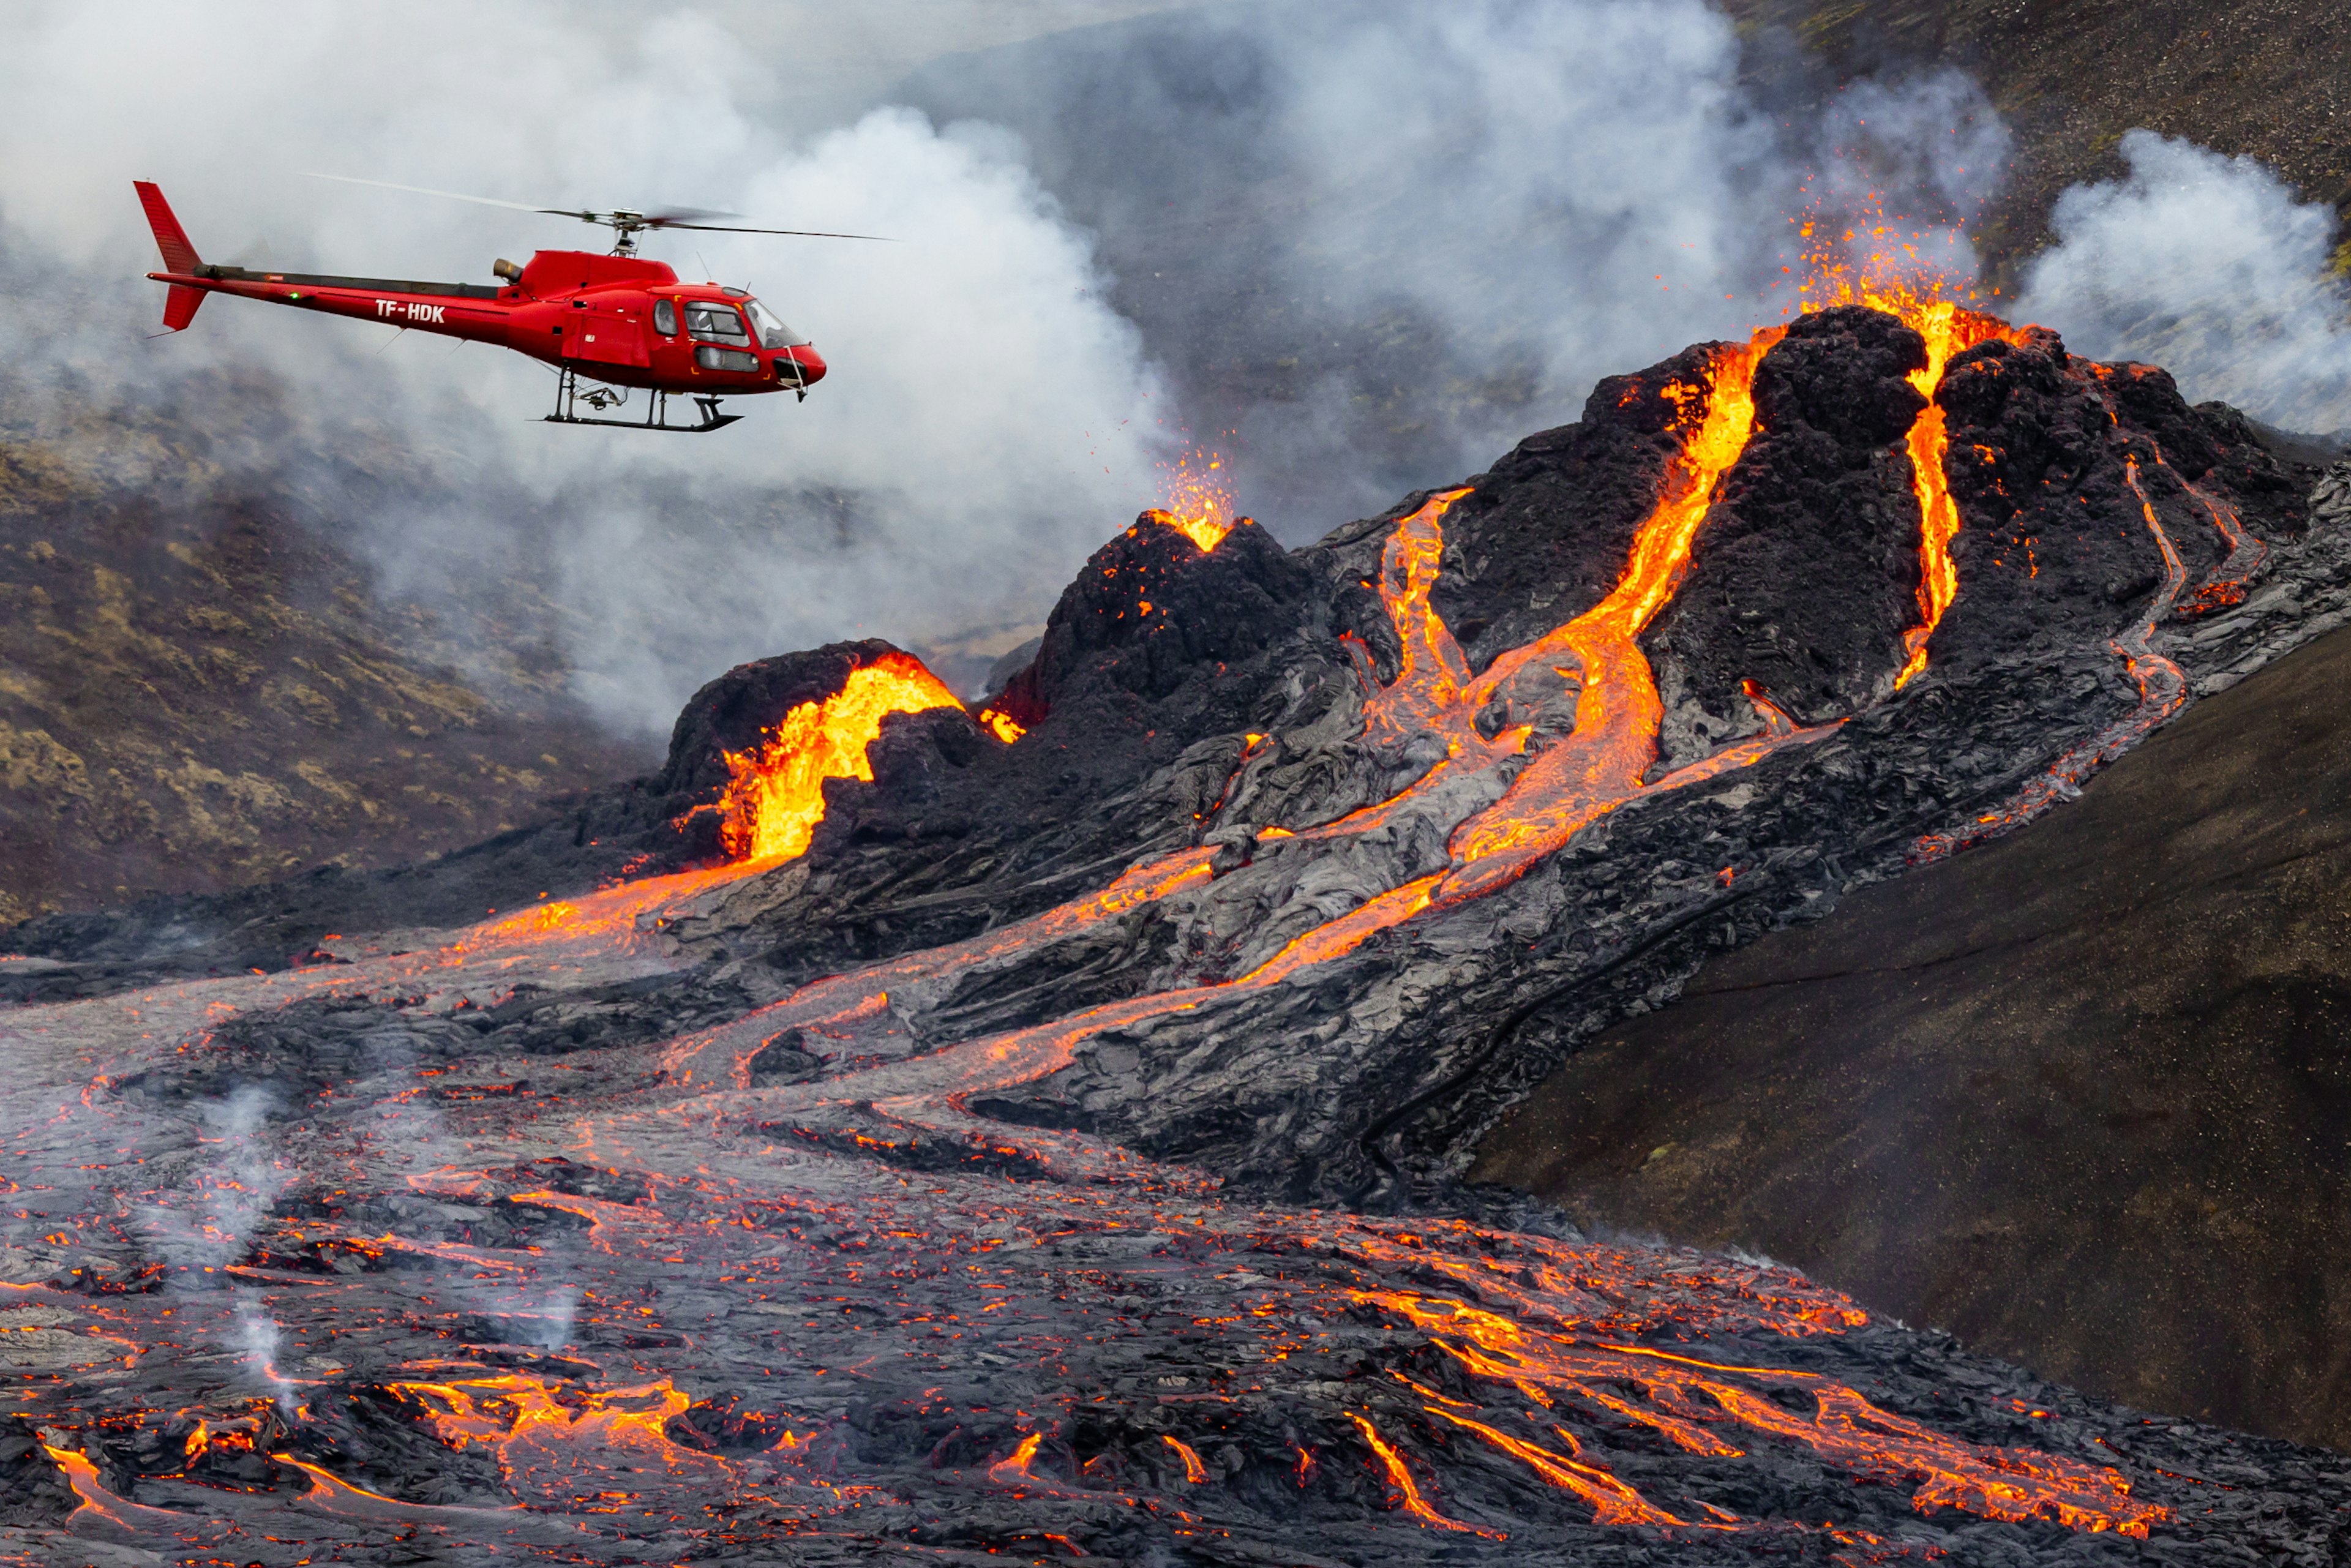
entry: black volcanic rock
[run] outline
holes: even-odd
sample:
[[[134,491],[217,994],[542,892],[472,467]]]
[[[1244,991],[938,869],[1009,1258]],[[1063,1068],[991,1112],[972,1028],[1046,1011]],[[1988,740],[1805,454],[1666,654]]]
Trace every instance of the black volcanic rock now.
[[[1893,315],[1866,307],[1842,306],[1801,316],[1759,364],[1752,385],[1758,438],[1804,440],[1813,460],[1781,459],[1780,466],[1833,472],[1820,441],[1836,443],[1847,463],[1904,439],[1926,403],[1906,378],[1928,367],[1924,339]]]
[[[1040,723],[1057,707],[1101,692],[1105,686],[1152,701],[1166,697],[1187,680],[1257,654],[1296,626],[1310,582],[1308,573],[1251,518],[1240,518],[1210,552],[1148,510],[1094,553],[1055,604],[1034,661],[1008,681],[996,706],[1027,727]]]
[[[2125,613],[2142,612],[2167,571],[2161,549],[2145,520],[2138,492],[2156,507],[2187,573],[2190,594],[2214,579],[2232,552],[2214,509],[2235,515],[2261,538],[2286,542],[2302,531],[2310,479],[2266,452],[2241,414],[2219,407],[2190,409],[2167,373],[2147,365],[2097,366],[2070,357],[2056,334],[2028,328],[2017,343],[1991,340],[1955,357],[1938,395],[1948,414],[1950,447],[1947,471],[1963,526],[1951,549],[1964,589],[1928,644],[1931,661],[1957,670],[2030,646],[2054,647],[2071,635],[2047,616],[2050,601],[2088,605],[2102,599]]]
[[[1887,693],[1904,661],[1901,632],[1917,621],[1918,507],[1904,440],[1926,402],[1906,378],[1927,365],[1924,340],[1893,316],[1855,306],[1802,316],[1764,356],[1754,375],[1755,435],[1724,479],[1683,585],[1644,638],[1669,716],[1660,741],[1666,767],[1693,761],[1725,740],[1761,727],[1741,687],[1750,680],[1802,724],[1843,717]]]
[[[1560,1200],[1591,1221],[1763,1249],[1847,1283],[1865,1301],[2116,1398],[2342,1449],[2351,1443],[2336,1262],[2351,1242],[2351,1151],[2345,1147],[2351,957],[2341,935],[2351,844],[2351,632],[2337,632],[2199,706],[2031,831],[1853,896],[1830,917],[1711,959],[1674,1005],[1598,1037],[1485,1140],[1476,1175]]]
[[[0,1525],[28,1526],[53,1525],[72,1515],[80,1500],[44,1449],[37,1431],[19,1416],[0,1416]]]

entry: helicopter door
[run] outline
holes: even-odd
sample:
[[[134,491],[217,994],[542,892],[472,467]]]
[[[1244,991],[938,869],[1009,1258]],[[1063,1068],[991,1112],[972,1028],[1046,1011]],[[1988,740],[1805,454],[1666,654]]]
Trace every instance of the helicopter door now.
[[[640,301],[622,303],[590,300],[571,311],[565,326],[563,358],[586,363],[643,368],[651,366],[644,305]]]

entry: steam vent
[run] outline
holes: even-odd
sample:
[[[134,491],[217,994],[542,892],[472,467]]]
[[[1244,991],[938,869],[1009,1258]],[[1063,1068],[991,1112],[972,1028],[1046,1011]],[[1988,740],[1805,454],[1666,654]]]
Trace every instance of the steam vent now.
[[[19,1392],[0,1446],[0,1562],[32,1563],[830,1563],[1099,1560],[1145,1564],[2341,1563],[2351,1471],[2336,1456],[2104,1404],[1890,1319],[1771,1262],[1576,1233],[1554,1209],[1459,1180],[1481,1135],[1587,1038],[1668,1000],[1702,958],[2029,820],[2185,706],[2339,622],[2351,603],[2351,507],[2222,405],[2187,406],[2161,369],[2074,360],[2055,336],[1938,307],[1840,308],[1600,383],[1579,423],[1533,434],[1484,472],[1288,552],[1262,528],[1148,512],[1106,543],[1062,595],[1030,664],[970,707],[887,643],[841,643],[727,672],[682,714],[665,769],[533,828],[409,869],[32,923],[2,940],[11,1209],[0,1311]]]

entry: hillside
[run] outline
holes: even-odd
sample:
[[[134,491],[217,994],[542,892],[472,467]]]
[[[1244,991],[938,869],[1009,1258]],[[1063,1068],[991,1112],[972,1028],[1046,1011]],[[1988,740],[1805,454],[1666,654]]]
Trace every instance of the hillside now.
[[[1719,0],[1749,38],[1749,76],[1779,90],[1809,78],[1821,88],[1858,76],[1938,65],[1959,68],[1979,81],[2018,138],[2008,187],[1977,235],[1997,280],[2008,282],[2047,237],[2050,209],[2066,186],[2118,173],[2116,147],[2124,132],[2139,126],[2268,162],[2310,199],[2351,218],[2351,9],[2322,0],[1896,0],[1891,4],[1855,4],[1849,0]]]
[[[2016,815],[2216,687],[2351,616],[2351,528],[2234,410],[2187,404],[2162,371],[2074,359],[2053,334],[1971,318],[1972,345],[1935,365],[1919,326],[1854,307],[1605,379],[1574,423],[1532,433],[1488,469],[1287,550],[1263,528],[1148,513],[1105,529],[985,726],[887,642],[841,643],[735,666],[686,703],[659,776],[592,794],[564,821],[392,873],[321,877],[13,931],[0,1034],[20,1206],[0,1227],[0,1311],[28,1379],[0,1459],[0,1554],[53,1563],[75,1533],[241,1563],[872,1561],[882,1553],[1211,1565],[1985,1563],[2092,1565],[2329,1561],[2351,1500],[2339,1457],[2082,1396],[1776,1264],[1582,1231],[1551,1207],[1454,1181],[1476,1129],[1586,1039],[1656,1006],[1717,949],[1802,916],[1844,877],[1898,873],[1908,844]],[[1949,482],[1959,594],[1918,628],[1920,428],[1975,455]],[[191,976],[191,950],[235,953],[277,931],[279,956]],[[2189,845],[2174,881],[2226,876],[2227,841]]]
[[[487,680],[458,673],[449,635],[423,612],[386,601],[363,569],[267,486],[218,493],[193,480],[210,472],[203,460],[142,432],[111,428],[78,441],[0,441],[0,924],[54,909],[112,903],[146,889],[212,890],[278,876],[311,864],[370,865],[468,843],[525,820],[546,797],[626,775],[643,761],[563,703],[560,668],[527,647],[499,654]],[[137,446],[147,478],[127,485],[110,476],[103,456]]]

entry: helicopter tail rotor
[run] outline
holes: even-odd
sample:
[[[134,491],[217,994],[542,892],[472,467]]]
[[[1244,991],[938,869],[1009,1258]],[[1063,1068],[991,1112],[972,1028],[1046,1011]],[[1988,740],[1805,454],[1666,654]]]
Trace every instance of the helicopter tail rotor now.
[[[204,265],[156,183],[150,182],[134,182],[134,188],[141,203],[167,273],[192,277]],[[204,297],[204,290],[174,282],[168,290],[162,324],[166,331],[176,332],[190,325]]]

